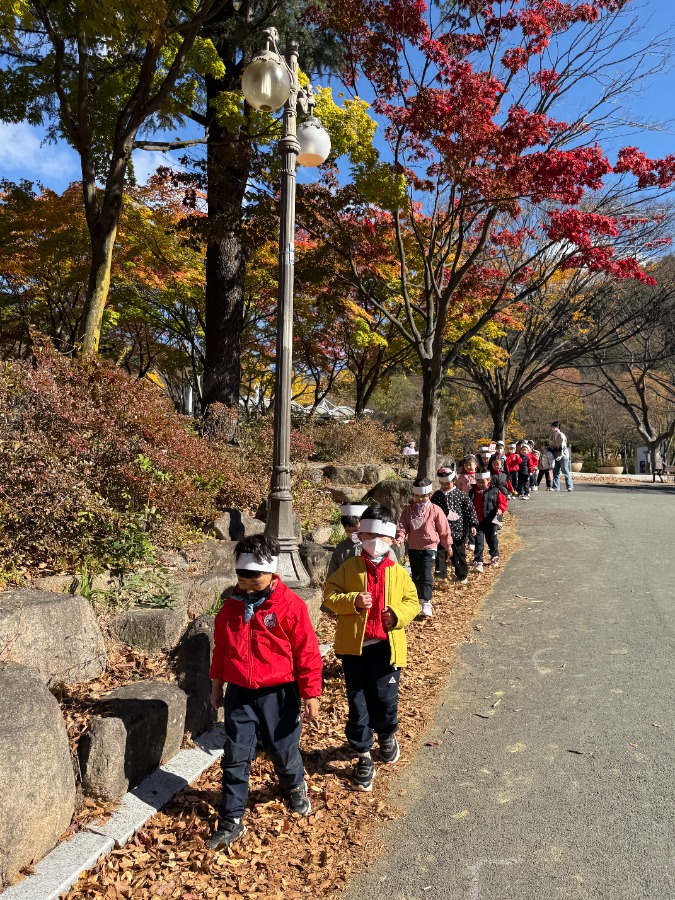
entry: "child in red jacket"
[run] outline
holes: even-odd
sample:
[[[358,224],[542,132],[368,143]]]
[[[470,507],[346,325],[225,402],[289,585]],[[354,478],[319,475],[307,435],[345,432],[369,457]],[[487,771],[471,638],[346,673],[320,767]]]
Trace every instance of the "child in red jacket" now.
[[[499,564],[498,528],[495,520],[497,515],[504,512],[508,505],[507,499],[497,486],[492,485],[490,471],[476,474],[476,484],[470,494],[473,501],[479,523],[475,538],[475,547],[473,569],[479,573],[483,573],[483,555],[484,545],[486,541],[491,555],[491,565],[496,568]]]
[[[521,463],[521,457],[516,451],[516,443],[510,443],[507,448],[506,461],[506,469],[508,474],[509,480],[513,486],[512,494],[515,498],[518,494],[516,489],[518,486],[518,474]]]
[[[227,683],[224,701],[225,744],[222,760],[222,797],[218,808],[220,825],[207,843],[213,849],[229,846],[247,830],[242,822],[248,797],[250,766],[255,754],[258,735],[274,765],[284,796],[293,811],[306,817],[311,811],[299,747],[302,719],[317,722],[322,682],[322,661],[318,644],[304,601],[284,584],[276,573],[280,549],[277,541],[264,535],[257,535],[239,542],[235,548],[237,585],[216,616],[211,670],[211,702],[216,711],[223,702],[223,687]]]

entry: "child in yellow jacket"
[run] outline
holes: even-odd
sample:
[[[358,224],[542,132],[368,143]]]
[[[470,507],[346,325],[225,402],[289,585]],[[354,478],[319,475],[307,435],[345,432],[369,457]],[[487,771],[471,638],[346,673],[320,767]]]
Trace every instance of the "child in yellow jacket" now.
[[[350,558],[328,578],[324,591],[324,605],[337,615],[335,651],[342,661],[349,711],[345,733],[350,746],[359,755],[351,785],[357,791],[371,791],[376,772],[371,753],[374,731],[378,736],[381,762],[394,763],[400,758],[400,751],[395,732],[398,726],[398,692],[400,669],[407,664],[405,629],[420,611],[415,586],[405,569],[390,558],[389,551],[396,534],[396,519],[387,507],[375,506],[364,512],[359,527],[359,534],[362,544],[361,556]]]

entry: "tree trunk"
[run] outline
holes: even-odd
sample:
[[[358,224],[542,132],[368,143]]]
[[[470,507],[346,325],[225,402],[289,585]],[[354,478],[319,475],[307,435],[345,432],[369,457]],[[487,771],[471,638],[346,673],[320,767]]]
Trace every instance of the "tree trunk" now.
[[[419,455],[418,466],[418,478],[429,478],[433,480],[436,470],[438,423],[441,401],[441,394],[444,375],[437,363],[431,360],[424,360],[422,365],[423,371],[423,398],[420,425]]]
[[[240,361],[244,303],[244,286],[246,270],[246,250],[242,225],[244,198],[250,170],[250,146],[220,125],[214,115],[210,121],[207,149],[208,207],[208,231],[206,259],[206,294],[205,355],[202,406],[206,416],[213,403],[221,403],[231,411],[230,424],[226,429],[225,438],[234,439],[238,424],[241,371]],[[207,79],[207,103],[211,102],[217,94],[230,87],[223,82]]]
[[[117,232],[118,216],[111,220],[100,224],[96,234],[91,234],[92,259],[89,276],[86,309],[86,314],[83,319],[84,324],[81,342],[82,352],[87,355],[97,354],[99,348],[103,316],[109,293],[113,253]]]

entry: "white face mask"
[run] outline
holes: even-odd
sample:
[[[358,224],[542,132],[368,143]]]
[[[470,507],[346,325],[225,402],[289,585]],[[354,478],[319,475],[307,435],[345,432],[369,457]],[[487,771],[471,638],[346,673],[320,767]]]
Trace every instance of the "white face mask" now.
[[[383,559],[390,549],[389,544],[384,540],[372,538],[362,542],[363,549],[372,559],[377,560]]]

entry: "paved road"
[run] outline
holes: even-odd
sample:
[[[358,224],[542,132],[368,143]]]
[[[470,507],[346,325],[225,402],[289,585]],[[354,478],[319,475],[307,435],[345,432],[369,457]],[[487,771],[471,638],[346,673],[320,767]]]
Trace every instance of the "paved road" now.
[[[639,485],[579,485],[573,494],[540,493],[517,509],[524,549],[513,555],[485,606],[473,643],[465,646],[428,740],[442,740],[439,747],[424,747],[401,781],[409,815],[386,829],[387,854],[349,887],[348,900],[608,900],[675,900],[675,489]]]

